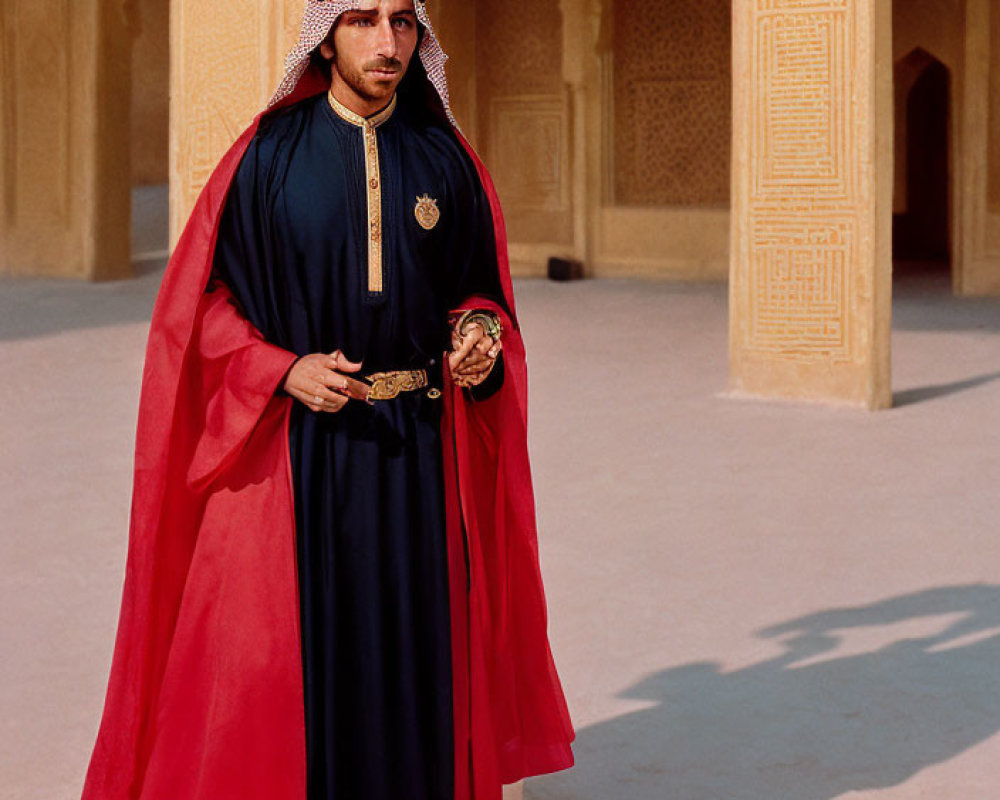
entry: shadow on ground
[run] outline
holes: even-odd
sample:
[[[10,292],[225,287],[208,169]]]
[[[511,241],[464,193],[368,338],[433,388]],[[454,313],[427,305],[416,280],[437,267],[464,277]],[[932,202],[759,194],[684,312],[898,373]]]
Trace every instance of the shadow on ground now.
[[[926,767],[949,760],[1000,731],[1000,586],[972,585],[929,590],[862,607],[823,612],[784,623],[759,633],[784,647],[782,655],[727,674],[715,662],[694,663],[662,671],[632,687],[622,696],[651,702],[651,707],[581,730],[575,749],[578,763],[574,770],[529,781],[527,797],[535,800],[831,800],[847,793],[899,785]],[[846,638],[870,635],[935,616],[945,619],[944,629],[930,636],[900,638],[871,650],[838,655]]]
[[[990,384],[1000,379],[1000,371],[995,371],[963,380],[915,388],[896,392],[893,399],[893,407],[898,408],[938,399]]]
[[[1000,299],[993,297],[961,297],[954,294],[949,270],[938,265],[914,263],[905,266],[895,265],[897,276],[893,283],[893,329],[901,331],[966,331],[979,330],[991,333],[1000,331]]]
[[[168,245],[168,186],[135,187],[132,192],[132,251],[137,259],[133,265],[134,279],[97,283],[68,279],[60,280],[0,278],[0,341],[18,340],[110,325],[149,322],[156,294],[166,266],[166,252]]]
[[[165,265],[164,260],[133,265],[137,277],[133,279],[101,283],[90,283],[68,280],[23,280],[8,278],[0,279],[0,341],[24,339],[112,325],[149,322]]]

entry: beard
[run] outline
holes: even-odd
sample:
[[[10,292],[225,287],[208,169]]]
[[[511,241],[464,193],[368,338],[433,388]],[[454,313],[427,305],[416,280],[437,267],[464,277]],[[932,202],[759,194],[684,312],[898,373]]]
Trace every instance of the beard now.
[[[360,97],[369,102],[381,99],[391,94],[401,81],[405,73],[405,66],[398,59],[376,59],[365,64],[359,69],[353,69],[338,58],[334,58],[332,65],[347,86]],[[397,71],[392,80],[371,78],[371,71],[379,69]]]

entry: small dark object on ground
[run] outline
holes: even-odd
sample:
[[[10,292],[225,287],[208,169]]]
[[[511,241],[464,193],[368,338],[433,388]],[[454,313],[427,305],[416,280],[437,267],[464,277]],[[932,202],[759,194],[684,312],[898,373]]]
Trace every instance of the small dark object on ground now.
[[[557,281],[567,281],[580,280],[584,278],[583,263],[577,260],[553,257],[548,260],[548,276],[550,280]]]

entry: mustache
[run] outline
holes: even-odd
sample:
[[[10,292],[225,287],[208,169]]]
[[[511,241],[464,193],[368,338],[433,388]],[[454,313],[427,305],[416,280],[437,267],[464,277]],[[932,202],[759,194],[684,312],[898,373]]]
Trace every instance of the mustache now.
[[[373,71],[377,70],[390,71],[401,71],[403,66],[400,60],[392,58],[380,58],[369,62],[364,65],[365,71]]]

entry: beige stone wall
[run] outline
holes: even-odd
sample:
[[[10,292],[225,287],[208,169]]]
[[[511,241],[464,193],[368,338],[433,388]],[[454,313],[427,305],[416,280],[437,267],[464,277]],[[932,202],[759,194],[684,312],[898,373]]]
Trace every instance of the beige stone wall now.
[[[730,0],[675,0],[653,4],[643,0],[616,0],[614,7],[614,201],[616,205],[728,207],[730,183],[731,115],[731,45]]]
[[[90,278],[107,278],[129,275],[129,159],[130,55],[131,33],[124,3],[87,0],[5,0],[0,5],[0,202],[0,272]]]
[[[132,11],[136,33],[132,51],[132,118],[131,122],[132,162],[132,182],[137,185],[166,183],[168,179],[169,107],[170,78],[169,51],[169,22],[170,0],[136,0]]]
[[[1000,25],[1000,8],[988,0],[967,0],[964,61],[965,81],[963,89],[962,136],[958,176],[961,192],[957,206],[961,269],[955,276],[956,291],[968,295],[1000,295],[1000,210],[993,201],[993,195],[1000,195],[1000,182],[996,177],[1000,170],[1000,152],[995,145],[996,125],[1000,120]]]
[[[894,18],[894,56],[897,61],[897,102],[901,102],[926,58],[921,56],[923,52],[945,64],[950,72],[952,109],[950,162],[952,167],[951,209],[950,218],[954,289],[965,295],[1000,294],[1000,145],[994,133],[1000,123],[1000,7],[988,0],[896,0]],[[905,133],[901,128],[903,108],[897,106],[896,150],[899,161],[905,160]],[[901,212],[906,182],[897,169],[894,208]]]
[[[896,0],[893,4],[893,61],[897,62],[917,47],[923,48],[952,70],[961,70],[965,45],[965,0]]]
[[[465,0],[428,0],[428,9],[435,26],[435,31],[449,57],[447,71],[453,112],[464,134],[474,146],[478,148],[477,105],[477,24],[476,5]]]
[[[1000,13],[994,12],[991,7],[990,20],[990,39],[988,105],[988,129],[993,132],[1000,130]],[[1000,214],[1000,136],[993,135],[988,138],[987,166],[988,170],[988,212],[994,214]]]
[[[600,163],[597,184],[590,187],[589,241],[588,260],[595,276],[635,276],[673,279],[724,280],[728,274],[731,125],[731,3],[720,0],[674,0],[651,4],[630,0],[606,0],[601,4],[596,53],[599,64],[597,85],[588,89],[588,100],[595,108],[586,136],[592,141],[587,160]]]
[[[735,113],[731,283],[731,382],[735,393],[835,401],[875,408],[890,405],[889,338],[891,308],[890,222],[892,175],[892,87],[891,6],[887,0],[754,0],[734,5]]]
[[[571,122],[569,98],[563,74],[563,22],[559,0],[478,0],[476,4],[476,129],[479,148],[492,173],[504,208],[511,240],[520,244],[546,244],[560,249],[572,244],[570,129]],[[462,79],[454,69],[451,76],[460,83]]]
[[[952,269],[955,291],[967,295],[1000,294],[1000,145],[994,133],[1000,123],[1000,7],[988,0],[896,0],[894,16],[894,56],[897,62],[897,102],[903,99],[922,63],[921,51],[945,64],[950,72],[952,109],[950,162],[952,167],[951,210]],[[897,107],[896,158],[905,160],[905,135],[900,129],[902,108]],[[902,210],[901,195],[905,195],[905,182],[897,169],[895,210]]]
[[[263,109],[280,76],[285,55],[297,36],[303,5],[300,0],[260,0],[248,3],[243,0],[174,0],[171,21],[171,73],[172,95],[170,139],[171,238],[175,242],[197,197],[219,159],[257,113]]]

